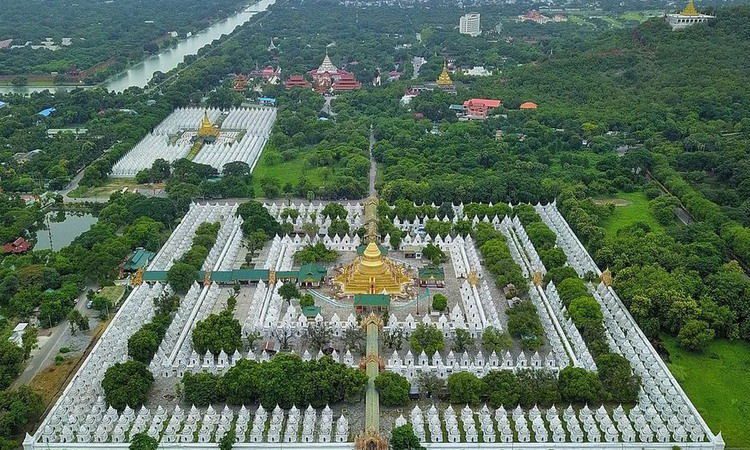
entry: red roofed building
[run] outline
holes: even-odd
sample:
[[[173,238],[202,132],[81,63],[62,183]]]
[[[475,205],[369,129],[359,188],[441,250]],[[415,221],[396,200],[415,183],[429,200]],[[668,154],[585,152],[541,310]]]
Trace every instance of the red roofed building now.
[[[313,86],[301,75],[292,75],[285,81],[285,89],[289,89],[297,87],[309,89]]]
[[[333,91],[346,91],[357,90],[361,88],[361,83],[356,80],[353,74],[347,74],[341,75],[337,81],[334,81],[332,87]]]
[[[466,100],[463,104],[466,112],[466,116],[472,119],[479,119],[481,120],[486,119],[489,113],[502,105],[502,101],[493,99],[475,99]]]
[[[10,243],[5,244],[2,248],[4,253],[19,254],[27,252],[31,247],[30,243],[23,238],[24,237],[19,237],[14,241]]]
[[[520,105],[520,109],[523,110],[533,110],[538,108],[538,106],[536,103],[530,102],[525,102]]]
[[[335,90],[355,90],[361,88],[361,84],[356,79],[353,74],[345,70],[337,68],[332,62],[326,51],[324,59],[319,67],[308,72],[312,78],[314,87],[318,92],[324,92],[331,88]],[[335,87],[338,83],[338,89]]]

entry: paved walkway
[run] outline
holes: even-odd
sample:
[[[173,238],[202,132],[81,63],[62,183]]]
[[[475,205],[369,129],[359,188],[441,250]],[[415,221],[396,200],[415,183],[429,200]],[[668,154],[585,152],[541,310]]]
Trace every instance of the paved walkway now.
[[[366,356],[367,354],[366,373],[368,377],[368,382],[366,394],[365,417],[365,430],[374,430],[379,431],[379,395],[374,382],[379,373],[379,332],[378,325],[376,320],[372,320],[367,323]]]

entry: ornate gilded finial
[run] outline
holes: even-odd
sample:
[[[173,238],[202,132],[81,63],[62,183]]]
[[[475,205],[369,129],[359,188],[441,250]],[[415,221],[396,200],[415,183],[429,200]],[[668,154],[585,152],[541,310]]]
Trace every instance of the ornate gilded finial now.
[[[477,272],[475,270],[471,270],[473,271],[470,271],[467,277],[468,281],[471,286],[477,286],[479,281],[479,277]]]
[[[681,14],[687,16],[695,16],[699,15],[699,13],[696,8],[693,0],[689,0],[688,4],[682,12]]]
[[[437,83],[440,86],[448,86],[453,84],[452,80],[450,77],[447,67],[447,62],[444,58],[444,63],[442,71],[438,78]]]
[[[144,270],[143,268],[139,268],[134,275],[131,281],[131,285],[134,286],[138,286],[142,284],[143,282],[143,278]]]
[[[612,282],[612,276],[611,272],[608,267],[601,275],[600,278],[603,284],[604,282],[605,286],[611,286]]]
[[[541,272],[536,271],[538,272],[534,272],[533,277],[533,283],[537,286],[538,286],[542,285],[543,279]]]

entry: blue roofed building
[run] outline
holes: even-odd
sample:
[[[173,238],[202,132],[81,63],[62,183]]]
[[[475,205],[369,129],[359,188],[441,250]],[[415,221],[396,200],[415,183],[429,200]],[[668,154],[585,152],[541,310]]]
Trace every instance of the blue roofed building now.
[[[39,112],[38,115],[45,117],[49,117],[54,113],[56,112],[56,108],[52,107],[50,107]]]

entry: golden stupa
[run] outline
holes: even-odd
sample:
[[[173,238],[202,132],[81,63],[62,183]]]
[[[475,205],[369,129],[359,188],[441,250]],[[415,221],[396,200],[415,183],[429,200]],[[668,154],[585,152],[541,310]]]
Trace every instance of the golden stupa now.
[[[687,16],[696,16],[700,15],[696,8],[693,0],[689,0],[689,1],[687,5],[681,13],[682,15]]]
[[[451,86],[453,83],[448,71],[446,62],[444,60],[444,63],[442,71],[437,80],[437,84],[442,87],[444,87]]]
[[[367,228],[367,239],[368,243],[362,255],[357,257],[353,262],[343,267],[334,280],[344,295],[371,294],[383,294],[401,296],[406,294],[406,287],[413,282],[405,267],[384,256],[377,244],[377,199],[373,196],[365,202],[365,221]]]
[[[206,112],[205,111],[199,127],[198,132],[198,137],[218,137],[220,132],[219,128],[213,125],[210,120]]]

